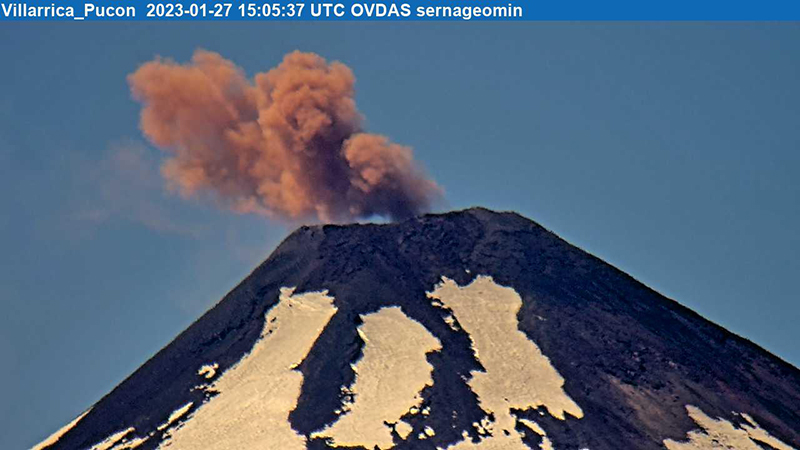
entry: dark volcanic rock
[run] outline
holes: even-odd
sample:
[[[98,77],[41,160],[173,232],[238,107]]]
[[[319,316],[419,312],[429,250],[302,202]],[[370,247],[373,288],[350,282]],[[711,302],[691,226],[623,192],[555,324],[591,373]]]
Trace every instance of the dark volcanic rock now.
[[[426,296],[444,275],[463,286],[479,275],[490,275],[498,284],[513,288],[523,300],[518,327],[535,342],[565,380],[564,391],[583,409],[584,417],[562,420],[530,410],[517,412],[518,417],[536,418],[556,449],[660,449],[664,439],[686,440],[686,433],[699,427],[687,414],[686,405],[695,405],[709,415],[742,424],[738,411],[748,413],[764,430],[786,443],[800,449],[800,371],[752,343],[729,332],[645,286],[615,268],[573,246],[537,224],[514,213],[498,213],[478,208],[440,215],[429,215],[395,224],[302,227],[290,235],[274,253],[224,299],[99,402],[92,410],[51,448],[76,449],[88,448],[118,431],[134,426],[137,436],[154,435],[138,448],[156,449],[164,435],[156,429],[174,411],[192,400],[196,409],[210,393],[190,389],[198,384],[197,368],[213,360],[222,372],[240,360],[254,345],[264,325],[265,314],[277,301],[280,287],[297,286],[296,292],[328,290],[335,299],[336,313],[298,369],[305,375],[302,391],[290,421],[294,429],[305,436],[334,421],[342,400],[340,388],[352,384],[354,374],[351,364],[361,356],[363,342],[356,331],[361,315],[389,305],[402,305],[403,312],[426,327],[441,343],[444,351],[428,354],[435,386],[423,390],[424,403],[432,408],[426,423],[435,423],[436,435],[423,441],[415,439],[422,426],[412,416],[406,420],[416,428],[407,441],[395,448],[443,448],[461,439],[461,434],[484,416],[465,380],[482,365],[474,358],[467,333],[452,330]],[[529,434],[525,443],[538,449],[539,436]],[[327,448],[321,439],[309,442],[309,448]]]

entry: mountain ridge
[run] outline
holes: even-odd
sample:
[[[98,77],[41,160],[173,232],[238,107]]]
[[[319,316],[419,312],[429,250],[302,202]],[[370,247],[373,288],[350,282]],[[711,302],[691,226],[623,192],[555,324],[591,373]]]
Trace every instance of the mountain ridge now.
[[[777,438],[798,446],[799,435],[790,425],[800,423],[800,406],[783,403],[786,398],[800,399],[800,370],[750,341],[736,335],[643,284],[621,270],[572,245],[535,222],[515,213],[473,208],[460,211],[427,215],[389,224],[318,225],[300,227],[288,236],[273,253],[218,303],[101,400],[51,448],[86,448],[121,429],[156,430],[139,448],[154,448],[167,437],[170,429],[158,430],[171,413],[190,402],[189,417],[208,399],[203,391],[186,391],[197,382],[196,368],[213,360],[221,374],[236,364],[258,342],[267,311],[276,304],[280,288],[291,286],[298,292],[329,291],[338,310],[298,368],[305,380],[289,419],[295,431],[306,436],[335,420],[341,403],[340,387],[352,385],[355,375],[350,365],[360,357],[364,344],[355,331],[363,314],[394,304],[437,336],[450,352],[432,355],[434,388],[425,393],[425,402],[432,410],[431,423],[448,424],[430,438],[406,448],[426,448],[456,442],[461,432],[483,417],[463,379],[482,367],[470,354],[469,335],[448,330],[438,310],[423,303],[426,296],[445,276],[464,286],[483,274],[519,293],[524,303],[518,315],[520,330],[539,346],[565,380],[564,390],[584,408],[584,418],[559,420],[543,414],[536,416],[555,448],[613,448],[623,442],[629,448],[661,448],[665,440],[684,441],[697,424],[686,413],[687,405],[699,406],[708,414],[740,425],[746,422],[731,411],[745,412]],[[732,375],[717,367],[708,367],[708,360],[721,360]],[[459,419],[453,422],[439,411],[459,410]],[[323,440],[311,439],[307,448],[327,448]],[[414,429],[419,429],[424,421],[409,418]],[[530,445],[540,445],[533,437]]]

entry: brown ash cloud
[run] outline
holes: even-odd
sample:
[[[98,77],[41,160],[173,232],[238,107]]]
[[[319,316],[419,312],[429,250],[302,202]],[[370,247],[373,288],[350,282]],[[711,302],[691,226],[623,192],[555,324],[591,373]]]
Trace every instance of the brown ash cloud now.
[[[424,172],[414,159],[412,150],[383,136],[364,132],[362,128],[363,119],[354,102],[355,77],[348,67],[338,62],[328,62],[317,54],[296,52],[287,54],[277,67],[248,79],[240,67],[216,53],[198,49],[187,65],[160,58],[144,64],[128,77],[133,97],[142,104],[140,128],[154,144],[170,154],[160,170],[169,184],[186,197],[209,191],[231,210],[241,213],[255,213],[291,221],[314,218],[324,221],[342,221],[378,215],[396,219],[403,219],[427,211],[443,192]]]

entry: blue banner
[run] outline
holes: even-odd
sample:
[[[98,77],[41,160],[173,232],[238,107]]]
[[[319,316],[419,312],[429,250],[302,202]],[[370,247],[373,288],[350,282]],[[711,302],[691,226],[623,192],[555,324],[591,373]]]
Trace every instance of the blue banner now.
[[[103,21],[124,20],[147,21],[185,21],[189,20],[218,21],[242,20],[255,21],[507,21],[534,20],[800,20],[800,1],[777,0],[765,1],[722,0],[700,1],[643,1],[621,0],[594,1],[588,0],[557,1],[509,0],[415,0],[403,1],[381,0],[341,1],[265,0],[8,0],[0,0],[0,21],[34,21],[47,20],[70,21]]]

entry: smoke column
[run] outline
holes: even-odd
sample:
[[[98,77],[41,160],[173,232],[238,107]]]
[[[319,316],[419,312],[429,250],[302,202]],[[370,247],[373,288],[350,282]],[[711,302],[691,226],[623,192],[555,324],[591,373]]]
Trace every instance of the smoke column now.
[[[354,76],[348,67],[338,62],[329,63],[316,54],[296,52],[288,54],[276,68],[257,74],[251,82],[237,66],[216,53],[198,49],[188,65],[159,58],[144,64],[127,77],[133,97],[142,104],[140,129],[152,142],[171,154],[162,167],[162,173],[170,186],[187,196],[206,191],[213,193],[235,212],[254,213],[291,220],[315,217],[323,221],[336,221],[380,215],[396,219],[406,218],[427,210],[441,194],[440,188],[426,176],[415,162],[410,148],[390,142],[385,136],[362,132],[362,120],[354,101]]]

